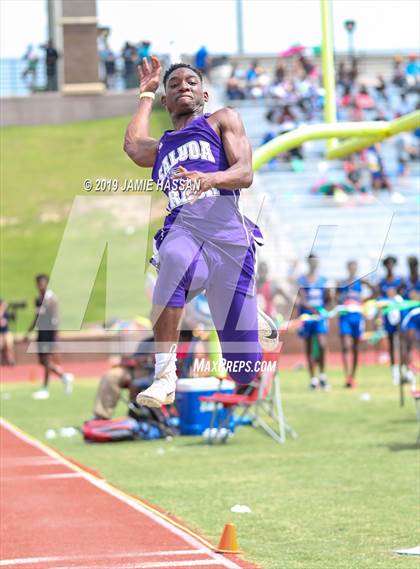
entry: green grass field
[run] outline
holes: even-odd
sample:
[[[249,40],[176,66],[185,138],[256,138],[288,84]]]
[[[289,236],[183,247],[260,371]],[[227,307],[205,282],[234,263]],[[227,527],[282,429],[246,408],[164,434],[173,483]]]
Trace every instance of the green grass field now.
[[[1,268],[0,295],[9,301],[26,300],[30,307],[19,315],[19,330],[25,330],[33,316],[32,302],[35,295],[34,275],[41,272],[50,273],[53,267],[71,206],[76,196],[87,195],[83,190],[83,179],[111,178],[119,180],[150,177],[150,170],[138,168],[123,152],[123,137],[130,117],[118,117],[109,119],[51,126],[23,127],[8,127],[0,130],[2,152],[1,197]],[[106,266],[102,263],[85,317],[85,322],[103,321],[106,283]],[[152,118],[151,134],[158,138],[168,126],[168,116],[162,111],[155,111]],[[144,294],[138,294],[138,313],[146,314],[148,310],[147,301]],[[158,224],[157,220],[150,229],[145,225],[141,230],[141,239],[148,240]],[[139,282],[139,291],[143,292],[143,283]]]
[[[392,387],[387,368],[364,368],[360,373],[362,388],[350,392],[343,389],[341,371],[331,372],[332,392],[309,393],[306,389],[306,374],[302,371],[286,371],[283,380],[284,405],[287,419],[301,437],[281,447],[258,430],[242,426],[228,444],[209,448],[200,438],[180,437],[172,441],[118,443],[113,445],[85,445],[80,436],[53,439],[51,446],[99,471],[110,481],[126,491],[142,497],[184,519],[189,526],[199,530],[216,544],[224,524],[232,520],[237,524],[240,544],[247,558],[259,562],[264,569],[397,569],[418,567],[418,559],[393,556],[392,549],[418,545],[419,462],[418,449],[415,444],[417,429],[414,406],[409,396],[403,409],[399,405],[397,388]],[[84,380],[77,383],[72,398],[66,398],[58,382],[52,385],[50,401],[33,401],[30,396],[35,384],[2,384],[2,415],[44,442],[46,429],[80,425],[90,415],[96,380]],[[253,513],[245,515],[232,514],[229,509],[236,504],[248,505]],[[371,395],[370,401],[362,401],[359,396],[365,391]],[[121,403],[117,412],[124,415],[125,407]]]

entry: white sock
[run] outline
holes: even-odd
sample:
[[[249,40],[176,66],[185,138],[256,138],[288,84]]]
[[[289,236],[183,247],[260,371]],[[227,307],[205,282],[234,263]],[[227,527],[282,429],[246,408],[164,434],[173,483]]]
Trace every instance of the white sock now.
[[[176,374],[176,352],[167,352],[163,353],[155,353],[155,375],[158,379],[163,373],[172,373]]]

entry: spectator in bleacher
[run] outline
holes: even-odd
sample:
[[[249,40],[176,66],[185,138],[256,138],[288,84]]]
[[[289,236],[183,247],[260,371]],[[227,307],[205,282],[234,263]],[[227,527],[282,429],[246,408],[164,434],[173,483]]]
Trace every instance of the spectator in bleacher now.
[[[59,55],[53,44],[52,40],[48,40],[47,44],[41,46],[45,51],[45,65],[47,81],[46,90],[49,91],[57,91],[58,87],[57,62]]]
[[[369,93],[367,87],[362,84],[359,88],[358,92],[355,96],[355,102],[358,108],[365,110],[371,110],[375,108],[375,103],[373,99]]]
[[[227,97],[231,100],[242,100],[246,98],[245,88],[244,73],[236,63],[232,69],[231,74],[226,84],[226,93]]]
[[[0,360],[2,365],[13,366],[15,365],[14,345],[14,340],[13,335],[9,328],[9,323],[12,318],[12,314],[8,311],[8,305],[6,301],[0,298]]]
[[[205,46],[201,46],[199,50],[196,52],[195,57],[195,67],[200,70],[201,73],[205,75],[207,74],[209,67],[210,60],[209,56],[209,52]]]
[[[299,79],[303,79],[317,77],[317,69],[315,65],[309,60],[309,58],[303,55],[300,55],[297,60],[295,66],[296,71],[296,75]]]
[[[388,100],[386,89],[387,86],[384,78],[382,74],[378,74],[376,80],[374,88],[376,93],[379,100],[380,101],[387,102]]]
[[[395,145],[397,153],[398,171],[398,177],[400,178],[400,182],[404,182],[410,173],[410,161],[416,157],[416,148],[412,141],[412,137],[411,133],[407,132],[400,132],[395,138]]]
[[[142,41],[138,43],[137,48],[137,61],[138,63],[142,62],[143,58],[149,59],[150,52],[151,42],[147,41]]]
[[[385,169],[384,161],[382,157],[380,143],[377,143],[368,148],[366,156],[367,156],[367,161],[371,176],[371,184],[374,191],[385,189],[392,193],[392,187],[388,176]]]
[[[283,63],[279,62],[276,67],[275,69],[274,78],[275,83],[278,84],[282,83],[285,79],[286,73],[285,67],[284,67]]]
[[[258,61],[254,60],[249,68],[246,72],[246,79],[249,83],[253,81],[257,78],[258,74]]]
[[[356,155],[352,154],[346,159],[343,164],[343,168],[346,176],[345,179],[345,183],[351,187],[355,193],[362,194],[366,194],[366,189],[363,183],[363,172],[364,164],[362,159],[360,155]]]
[[[408,62],[405,69],[405,73],[407,82],[409,87],[413,87],[419,82],[420,78],[420,60],[417,54],[410,54],[408,58]]]
[[[394,85],[400,88],[402,88],[406,85],[405,71],[403,67],[403,62],[401,56],[395,56],[393,59],[393,65],[392,78],[391,80]]]

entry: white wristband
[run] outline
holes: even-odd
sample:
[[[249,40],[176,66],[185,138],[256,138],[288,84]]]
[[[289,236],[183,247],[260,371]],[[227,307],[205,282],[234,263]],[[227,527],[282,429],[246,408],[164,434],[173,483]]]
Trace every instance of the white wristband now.
[[[155,99],[155,95],[156,96],[154,92],[146,91],[145,92],[141,92],[139,96],[139,99],[146,98],[150,98],[153,100]]]

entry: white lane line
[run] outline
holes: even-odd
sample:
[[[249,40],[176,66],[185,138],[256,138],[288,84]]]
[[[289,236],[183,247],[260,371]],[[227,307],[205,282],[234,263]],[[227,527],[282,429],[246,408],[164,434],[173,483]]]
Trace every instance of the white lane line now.
[[[34,479],[38,480],[43,479],[49,480],[52,479],[79,478],[83,478],[82,474],[77,472],[73,473],[68,473],[63,473],[40,474],[28,475],[24,475],[8,476],[0,477],[0,480],[4,481],[5,480],[15,481],[24,480],[30,480]]]
[[[59,461],[48,456],[34,456],[36,457],[14,458],[6,458],[2,460],[2,466],[8,468],[6,467],[23,466],[36,466],[53,465],[60,464]]]
[[[100,560],[113,559],[134,558],[153,557],[202,555],[207,554],[207,550],[172,550],[162,551],[144,552],[138,553],[138,552],[119,554],[102,554],[100,553],[93,555],[52,556],[42,557],[38,557],[18,558],[6,560],[0,560],[0,567],[7,566],[7,565],[12,566],[23,565],[33,563],[41,564],[58,561],[60,562],[81,560],[85,562],[91,559]]]
[[[155,562],[137,563],[129,564],[107,565],[107,569],[159,569],[182,568],[189,569],[193,567],[206,567],[213,566],[226,567],[224,563],[225,560],[221,558],[220,560],[215,560],[211,559],[205,560],[171,561]],[[96,565],[90,565],[76,566],[72,565],[71,567],[67,566],[54,567],[54,569],[99,569],[100,566]]]
[[[96,479],[95,477],[87,472],[80,470],[82,477],[93,485],[110,495],[125,503],[148,518],[178,537],[196,549],[201,550],[205,550],[208,556],[227,569],[242,569],[239,565],[233,561],[225,558],[206,547],[196,538],[152,511],[148,509],[138,502],[121,492],[115,489],[103,480]],[[2,418],[0,418],[0,425],[7,429],[11,433],[31,446],[40,450],[49,456],[59,461],[73,471],[78,471],[77,467],[59,455],[39,441],[14,428],[14,426]]]

